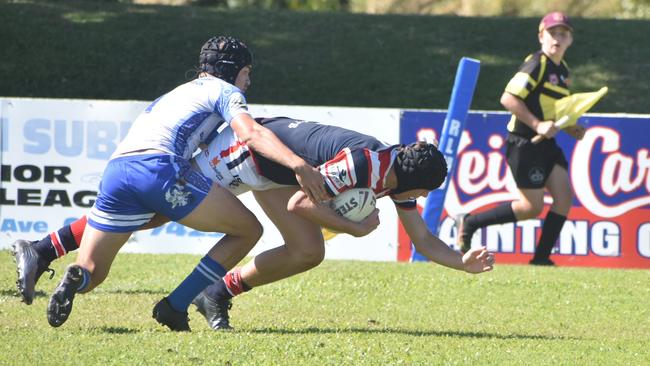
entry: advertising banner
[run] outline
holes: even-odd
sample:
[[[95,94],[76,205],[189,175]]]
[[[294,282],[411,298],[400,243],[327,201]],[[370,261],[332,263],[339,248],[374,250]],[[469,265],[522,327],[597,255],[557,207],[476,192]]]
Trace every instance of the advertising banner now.
[[[650,268],[650,161],[648,139],[650,120],[647,116],[607,115],[586,115],[578,121],[588,127],[584,140],[577,141],[565,133],[559,133],[557,139],[569,163],[569,172],[574,194],[573,204],[551,259],[560,265],[637,268]],[[474,112],[469,114],[457,156],[457,169],[450,183],[440,224],[440,238],[447,243],[455,243],[456,234],[452,218],[459,213],[478,212],[518,198],[516,187],[505,160],[506,125],[510,114],[495,112]],[[478,231],[473,240],[473,245],[481,243],[496,253],[498,263],[527,263],[532,257],[551,198],[547,196],[545,200],[547,207],[539,218],[514,223],[491,226]],[[402,143],[438,138],[446,112],[416,111],[403,111],[399,136]],[[400,243],[397,260],[406,261],[410,256],[410,242],[400,227]]]
[[[149,103],[137,101],[119,101],[0,98],[0,249],[7,249],[12,241],[19,238],[36,240],[83,215],[93,204],[101,175],[108,159],[136,117]],[[647,141],[648,117],[623,115],[587,115],[580,120],[589,127],[584,140],[577,142],[563,132],[557,137],[570,163],[570,176],[575,195],[572,209],[562,231],[553,259],[561,265],[650,268],[650,160]],[[517,198],[515,186],[505,162],[504,149],[505,127],[509,114],[495,112],[471,112],[468,117],[466,129],[461,138],[456,173],[450,183],[440,224],[440,238],[454,244],[456,235],[452,217],[458,213],[480,211]],[[394,109],[252,105],[250,109],[254,116],[286,116],[337,125],[373,135],[388,143],[407,143],[439,137],[446,111],[402,111]],[[389,198],[377,201],[382,224],[371,234],[360,239],[341,234],[326,242],[326,259],[386,260],[410,260],[410,242],[398,225],[394,208]],[[161,253],[204,253],[220,238],[222,234],[197,232],[174,222],[158,228],[135,233],[123,251]],[[526,263],[532,257],[544,214],[536,219],[482,229],[474,238],[475,243],[483,243],[496,252],[500,263]],[[265,228],[264,236],[251,254],[283,244],[281,236],[248,193],[239,197],[258,217]]]

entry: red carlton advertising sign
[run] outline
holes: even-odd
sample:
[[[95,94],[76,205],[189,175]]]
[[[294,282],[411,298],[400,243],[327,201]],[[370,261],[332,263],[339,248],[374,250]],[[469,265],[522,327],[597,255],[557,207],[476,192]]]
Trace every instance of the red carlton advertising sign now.
[[[650,117],[619,115],[589,115],[579,121],[589,129],[582,141],[577,141],[562,132],[556,137],[569,163],[569,172],[574,195],[573,205],[551,258],[559,265],[629,268],[650,268],[650,161],[648,140]],[[474,113],[469,115],[455,161],[456,171],[450,182],[441,219],[439,235],[446,243],[455,243],[456,234],[452,217],[460,213],[479,212],[517,198],[516,186],[505,161],[505,135],[509,113]],[[546,209],[538,218],[514,223],[490,226],[479,230],[472,240],[473,245],[483,244],[496,253],[499,263],[528,263],[534,252],[546,211],[552,202],[549,195],[545,199]],[[439,137],[445,116],[444,112],[407,111],[401,115],[400,138],[402,143]],[[409,260],[411,244],[401,228],[398,260]]]

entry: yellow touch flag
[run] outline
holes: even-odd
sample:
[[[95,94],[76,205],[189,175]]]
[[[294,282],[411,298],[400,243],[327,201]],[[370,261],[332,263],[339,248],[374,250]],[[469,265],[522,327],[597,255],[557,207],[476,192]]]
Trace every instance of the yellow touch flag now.
[[[599,101],[608,91],[608,87],[603,87],[599,90],[594,92],[580,93],[576,93],[560,99],[555,102],[556,121],[562,119],[563,117],[568,118],[562,125],[556,125],[556,127],[563,128],[569,127],[575,125],[578,119]]]

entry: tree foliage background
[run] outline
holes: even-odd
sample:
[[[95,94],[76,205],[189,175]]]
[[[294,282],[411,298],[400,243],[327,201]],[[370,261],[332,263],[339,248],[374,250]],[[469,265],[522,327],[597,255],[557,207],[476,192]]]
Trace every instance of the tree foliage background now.
[[[641,19],[650,18],[650,0],[555,0],[543,1],[515,0],[493,0],[489,1],[481,0],[97,0],[127,3],[177,5],[197,5],[231,9],[252,7],[263,9],[280,9],[302,11],[336,11],[379,14],[424,14],[472,16],[540,16],[549,11],[564,11],[571,16],[601,18],[610,18]]]

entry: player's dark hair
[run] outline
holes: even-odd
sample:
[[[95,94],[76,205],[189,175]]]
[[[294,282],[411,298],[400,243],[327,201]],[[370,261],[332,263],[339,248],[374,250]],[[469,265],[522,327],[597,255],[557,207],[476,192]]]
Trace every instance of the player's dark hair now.
[[[236,38],[223,36],[217,36],[211,38],[202,46],[199,57],[199,72],[205,72],[234,85],[237,77],[241,69],[248,65],[252,65],[252,56],[247,46]]]
[[[391,193],[396,194],[415,189],[420,189],[433,190],[439,187],[444,181],[447,175],[447,163],[442,153],[437,149],[435,145],[420,141],[402,147],[395,160],[394,167],[397,178],[398,185]]]

